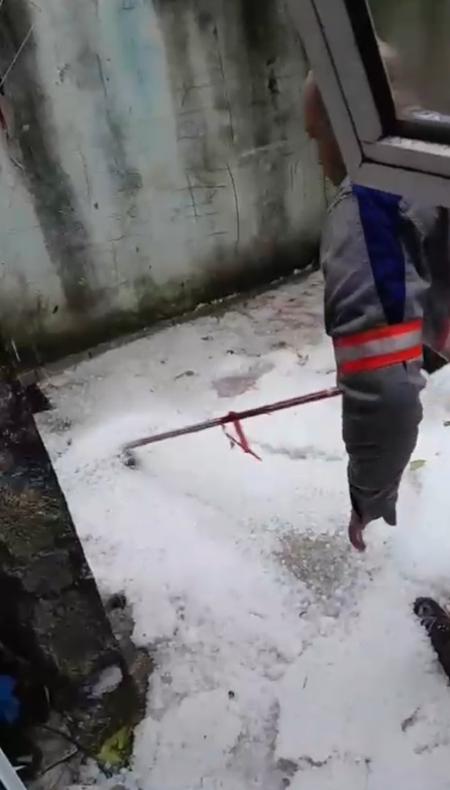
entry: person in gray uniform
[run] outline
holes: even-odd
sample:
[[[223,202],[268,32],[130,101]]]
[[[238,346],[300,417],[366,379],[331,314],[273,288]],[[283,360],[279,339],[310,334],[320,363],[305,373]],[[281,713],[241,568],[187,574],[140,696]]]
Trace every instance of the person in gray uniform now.
[[[317,85],[311,73],[305,87],[305,120],[308,133],[317,143],[325,174],[339,189],[329,208],[321,242],[321,263],[325,281],[325,325],[334,345],[339,385],[343,393],[343,437],[349,457],[348,474],[351,508],[349,535],[352,546],[361,551],[365,550],[364,531],[372,521],[381,518],[391,525],[396,524],[396,506],[400,481],[416,444],[422,413],[420,394],[425,384],[422,368],[424,344],[442,356],[450,358],[450,293],[449,218],[447,209],[415,205],[399,196],[352,184],[346,175],[342,157]]]
[[[342,416],[344,441],[348,455],[348,476],[351,512],[348,530],[350,542],[359,551],[365,551],[364,531],[372,521],[381,518],[391,525],[396,524],[396,507],[400,482],[416,445],[422,414],[420,395],[426,381],[422,373],[424,348],[432,349],[442,360],[450,360],[450,261],[449,214],[448,209],[415,204],[395,195],[350,183],[344,163],[314,76],[310,73],[305,86],[304,101],[305,121],[308,134],[316,142],[325,174],[338,189],[329,208],[321,242],[321,263],[325,281],[325,325],[334,345],[338,382],[343,394]],[[450,679],[450,615],[432,598],[417,598],[413,609],[426,628],[444,670]]]

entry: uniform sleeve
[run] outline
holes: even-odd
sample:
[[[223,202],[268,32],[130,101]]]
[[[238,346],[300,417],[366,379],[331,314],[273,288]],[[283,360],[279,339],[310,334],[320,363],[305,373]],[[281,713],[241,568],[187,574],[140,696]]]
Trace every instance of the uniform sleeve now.
[[[368,522],[381,517],[389,524],[396,524],[396,505],[400,481],[416,444],[422,413],[420,393],[425,383],[421,373],[422,343],[422,313],[426,287],[402,246],[400,204],[396,198],[371,190],[363,190],[360,195],[354,188],[331,209],[322,246],[322,261],[325,278],[325,306],[327,330],[334,342],[339,382],[343,392],[343,436],[349,458],[348,473],[351,502],[357,514]]]

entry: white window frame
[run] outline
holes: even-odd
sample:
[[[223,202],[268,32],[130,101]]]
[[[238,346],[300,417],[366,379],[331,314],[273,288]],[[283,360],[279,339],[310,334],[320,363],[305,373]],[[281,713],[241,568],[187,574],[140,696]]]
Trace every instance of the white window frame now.
[[[350,178],[356,183],[407,196],[428,204],[450,206],[450,146],[425,139],[415,139],[405,136],[384,134],[382,119],[374,97],[374,91],[364,64],[349,14],[344,0],[289,0],[292,17],[300,34],[327,108]],[[428,117],[439,128],[439,116],[429,113]],[[352,0],[362,3],[366,0]]]

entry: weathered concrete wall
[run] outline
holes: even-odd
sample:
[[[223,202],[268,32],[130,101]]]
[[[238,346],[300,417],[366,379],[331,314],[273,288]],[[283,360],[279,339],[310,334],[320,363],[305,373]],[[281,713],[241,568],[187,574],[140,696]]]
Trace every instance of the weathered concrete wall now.
[[[20,346],[33,346],[36,357],[88,343],[186,309],[204,300],[308,261],[316,242],[324,204],[324,185],[313,147],[306,139],[301,116],[301,88],[306,68],[302,46],[281,0],[5,0],[0,15],[0,66],[3,72],[32,24],[34,33],[7,82],[7,94],[14,106],[17,127],[12,141],[0,149],[0,305],[2,330]]]

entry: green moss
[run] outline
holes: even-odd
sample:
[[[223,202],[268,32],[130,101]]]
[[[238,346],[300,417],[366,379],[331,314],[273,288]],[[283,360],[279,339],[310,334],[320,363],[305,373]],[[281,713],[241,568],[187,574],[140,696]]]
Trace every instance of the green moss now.
[[[41,491],[34,488],[15,489],[8,486],[2,486],[0,490],[0,508],[1,538],[7,545],[16,558],[21,560],[32,559],[40,552],[53,546],[56,538],[61,536],[64,529],[64,519],[68,528],[68,515],[65,510],[61,511],[60,505],[55,498],[43,495]]]
[[[105,741],[98,753],[97,758],[100,764],[117,769],[123,768],[129,763],[132,751],[133,743],[133,731],[131,727],[127,726],[123,726]]]

